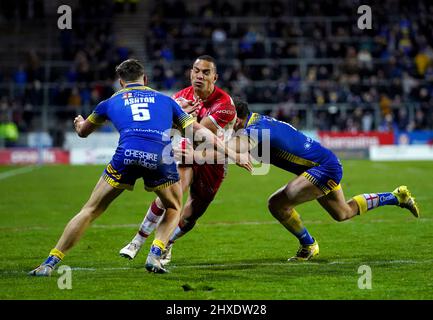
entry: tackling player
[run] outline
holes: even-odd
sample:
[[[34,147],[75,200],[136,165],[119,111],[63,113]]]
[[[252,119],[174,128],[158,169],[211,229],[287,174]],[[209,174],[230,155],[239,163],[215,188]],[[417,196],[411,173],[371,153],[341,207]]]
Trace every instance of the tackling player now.
[[[343,221],[365,213],[370,210],[386,205],[395,205],[409,210],[415,217],[419,217],[419,210],[417,205],[406,186],[399,186],[392,192],[362,194],[355,196],[346,202],[344,194],[340,184],[342,177],[342,166],[338,158],[329,149],[325,148],[319,143],[301,133],[289,124],[270,117],[250,112],[246,102],[235,99],[237,114],[235,130],[241,130],[229,143],[229,147],[235,149],[239,152],[246,153],[262,144],[264,135],[269,133],[270,143],[270,163],[287,171],[294,173],[297,177],[271,195],[268,201],[268,207],[273,216],[290,232],[300,241],[300,247],[295,256],[291,257],[288,261],[308,260],[319,254],[319,247],[317,242],[309,233],[303,224],[295,207],[308,201],[315,200],[337,221]],[[187,157],[191,157],[192,148],[190,147],[182,153]],[[194,151],[193,157],[201,155]]]
[[[216,62],[212,57],[205,55],[197,58],[194,63],[190,72],[191,86],[176,93],[173,97],[182,107],[186,111],[196,116],[198,122],[222,139],[232,130],[236,119],[236,111],[230,96],[215,85],[218,78]],[[182,236],[193,228],[198,218],[202,216],[214,198],[226,174],[226,164],[208,164],[200,164],[189,166],[179,166],[182,188],[185,193],[189,187],[190,192],[183,209],[179,225],[170,239],[167,249],[164,253],[161,261],[164,265],[169,262],[171,257],[171,247],[175,240]],[[120,250],[120,255],[130,259],[134,258],[151,232],[155,229],[166,209],[163,203],[157,198],[151,205],[137,233],[130,243]]]
[[[144,86],[146,82],[143,65],[138,60],[130,59],[121,63],[116,69],[123,89],[117,92],[110,98],[100,103],[86,120],[81,116],[77,116],[74,121],[75,130],[80,137],[86,137],[107,120],[112,122],[120,134],[119,144],[111,161],[107,166],[87,202],[78,214],[70,220],[56,246],[51,251],[48,258],[38,267],[28,274],[35,276],[50,276],[54,268],[64,257],[65,253],[73,247],[90,224],[107,209],[110,203],[126,189],[132,190],[137,179],[142,178],[147,191],[154,191],[167,210],[157,229],[155,239],[152,244],[145,266],[149,272],[162,273],[167,271],[160,265],[160,259],[171,234],[179,222],[182,198],[182,190],[176,165],[172,157],[171,141],[163,138],[171,128],[174,122],[180,128],[192,127],[195,132],[201,129],[199,133],[216,145],[218,150],[225,150],[232,159],[237,159],[230,150],[226,150],[223,143],[208,130],[193,120],[192,116],[185,113],[173,99]]]

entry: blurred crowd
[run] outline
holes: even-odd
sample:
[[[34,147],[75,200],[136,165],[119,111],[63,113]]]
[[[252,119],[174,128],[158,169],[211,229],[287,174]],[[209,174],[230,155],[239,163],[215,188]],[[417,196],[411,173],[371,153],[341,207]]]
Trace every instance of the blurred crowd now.
[[[303,111],[295,106],[304,105],[316,108],[315,129],[353,131],[396,128],[400,130],[415,130],[433,128],[433,22],[430,18],[433,14],[433,4],[427,1],[385,1],[372,5],[373,25],[372,30],[359,30],[356,22],[358,18],[356,1],[320,1],[308,4],[302,1],[287,2],[274,0],[269,2],[257,1],[242,1],[238,6],[228,1],[219,2],[209,1],[192,9],[180,1],[159,1],[154,8],[146,39],[148,55],[153,61],[152,79],[159,89],[168,90],[186,85],[191,58],[206,53],[214,56],[219,62],[219,85],[228,90],[231,94],[244,97],[251,103],[272,103],[279,106],[270,111],[274,116],[302,125]],[[348,104],[344,113],[333,105]],[[377,108],[383,121],[375,124]],[[327,20],[313,19],[324,16],[333,17]],[[409,110],[408,105],[416,104],[415,109]],[[229,17],[241,17],[238,21]],[[297,19],[306,16],[312,19]]]
[[[117,9],[126,4],[113,1],[96,0],[91,2],[80,0],[76,4],[72,13],[73,19],[73,28],[58,31],[57,44],[54,45],[59,48],[59,53],[53,60],[60,61],[60,65],[53,64],[47,73],[43,63],[47,61],[34,48],[28,51],[24,60],[9,74],[0,74],[0,81],[3,85],[0,89],[0,120],[14,122],[17,126],[20,132],[28,132],[40,130],[42,118],[42,104],[47,101],[51,108],[49,129],[55,145],[62,146],[63,142],[64,130],[72,130],[71,121],[75,115],[80,114],[88,115],[97,103],[111,96],[118,88],[114,70],[116,65],[129,57],[132,51],[114,37],[113,26],[113,18]],[[10,8],[17,18],[21,16],[28,20],[29,6],[18,5]],[[48,90],[44,90],[43,83],[50,83]],[[37,24],[39,16],[32,16]]]
[[[347,0],[337,1],[326,0],[313,2],[297,1],[200,1],[163,0],[148,3],[149,19],[143,22],[143,44],[146,50],[149,79],[153,88],[169,93],[189,85],[189,70],[194,58],[202,54],[208,54],[217,58],[219,79],[217,84],[234,96],[242,96],[251,104],[273,105],[266,112],[300,127],[305,126],[306,109],[314,109],[314,128],[307,129],[357,131],[382,130],[400,130],[404,131],[433,129],[433,4],[428,1],[384,1],[372,4],[373,26],[372,30],[360,30],[357,25],[359,3]],[[0,120],[16,123],[20,132],[35,130],[40,124],[34,120],[45,100],[55,108],[57,127],[63,128],[73,115],[80,113],[88,114],[98,102],[108,97],[119,88],[114,75],[114,68],[120,61],[135,56],[127,42],[116,38],[113,28],[113,20],[116,14],[136,14],[138,0],[110,0],[76,1],[72,30],[60,30],[58,38],[59,55],[55,60],[66,62],[60,67],[52,66],[48,73],[43,66],[44,60],[36,50],[29,50],[27,56],[10,74],[0,71]],[[30,7],[17,0],[12,16],[28,18]],[[44,18],[43,1],[31,1],[34,18]],[[53,83],[47,93],[42,89],[45,82]]]

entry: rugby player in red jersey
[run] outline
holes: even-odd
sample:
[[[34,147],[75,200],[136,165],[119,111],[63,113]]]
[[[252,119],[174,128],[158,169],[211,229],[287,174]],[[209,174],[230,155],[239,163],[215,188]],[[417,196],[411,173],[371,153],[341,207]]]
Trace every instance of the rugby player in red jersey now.
[[[180,219],[182,199],[182,189],[176,164],[173,162],[171,141],[164,139],[166,131],[171,129],[174,124],[185,131],[192,130],[213,144],[217,151],[227,155],[239,165],[250,171],[252,168],[250,163],[240,163],[236,154],[225,146],[224,142],[219,139],[211,132],[195,121],[192,116],[183,111],[174,100],[145,86],[147,79],[144,73],[144,67],[138,60],[128,59],[115,68],[122,88],[110,98],[99,103],[90,116],[86,120],[79,114],[74,120],[75,130],[80,137],[86,137],[107,120],[111,121],[120,134],[119,144],[111,161],[107,166],[87,202],[78,214],[69,221],[55,247],[44,262],[28,274],[32,276],[50,276],[55,268],[63,259],[66,253],[77,243],[84,232],[108,207],[125,189],[132,190],[137,179],[143,178],[146,190],[155,192],[167,210],[157,229],[145,266],[149,272],[162,273],[167,272],[161,265],[160,260],[172,233]]]
[[[236,121],[236,109],[230,96],[224,91],[215,85],[218,78],[216,63],[211,56],[204,55],[197,58],[194,63],[190,72],[191,85],[172,96],[184,110],[196,117],[198,122],[222,139],[229,135]],[[226,174],[226,164],[210,164],[179,165],[179,170],[182,188],[185,193],[189,189],[189,196],[183,208],[180,223],[172,235],[166,250],[161,260],[162,265],[168,263],[171,258],[171,249],[175,240],[182,236],[193,228],[198,218],[202,216],[214,198]],[[129,244],[120,250],[120,255],[130,259],[134,258],[149,235],[155,229],[165,212],[165,208],[158,197],[151,205],[136,235]]]

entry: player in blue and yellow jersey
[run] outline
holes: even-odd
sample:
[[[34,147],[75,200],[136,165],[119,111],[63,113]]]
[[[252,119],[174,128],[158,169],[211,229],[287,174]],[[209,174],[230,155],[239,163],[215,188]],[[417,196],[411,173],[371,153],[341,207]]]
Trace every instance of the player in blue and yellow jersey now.
[[[269,138],[269,157],[270,163],[298,176],[271,195],[268,201],[268,207],[273,216],[289,231],[299,239],[300,247],[295,256],[291,257],[288,261],[308,260],[319,254],[319,247],[317,242],[307,231],[295,207],[303,203],[316,199],[323,208],[337,221],[343,221],[364,213],[379,206],[390,205],[396,205],[409,210],[415,217],[419,217],[419,211],[416,203],[406,186],[400,186],[392,192],[362,194],[354,197],[346,202],[344,194],[340,183],[343,173],[342,165],[334,153],[317,142],[301,133],[288,123],[282,122],[270,117],[250,112],[247,103],[235,98],[235,104],[238,118],[235,125],[235,130],[241,130],[231,142],[231,148],[238,149],[239,152],[246,152],[255,147],[260,147],[266,134]]]
[[[65,253],[73,247],[90,224],[94,220],[104,212],[112,201],[126,189],[132,190],[136,180],[142,177],[146,190],[155,192],[167,210],[163,219],[159,225],[146,262],[146,269],[151,272],[162,273],[167,271],[160,265],[160,259],[171,234],[179,223],[182,195],[178,172],[171,147],[170,130],[174,124],[179,128],[191,128],[214,145],[219,151],[236,160],[236,153],[225,148],[224,144],[211,132],[193,120],[192,116],[184,112],[174,100],[145,86],[146,78],[143,65],[138,60],[130,59],[121,63],[116,69],[122,88],[110,98],[101,102],[87,119],[77,115],[74,121],[75,129],[80,137],[86,137],[107,120],[112,122],[120,134],[118,146],[112,159],[107,166],[87,202],[78,214],[70,220],[57,244],[43,263],[29,274],[36,276],[49,276],[54,268],[64,257]],[[237,164],[250,170],[250,164]]]

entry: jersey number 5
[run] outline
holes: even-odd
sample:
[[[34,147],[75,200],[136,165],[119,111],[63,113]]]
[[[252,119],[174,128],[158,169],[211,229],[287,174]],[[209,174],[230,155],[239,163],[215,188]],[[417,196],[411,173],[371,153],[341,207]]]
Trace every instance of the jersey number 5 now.
[[[150,119],[150,115],[148,107],[148,103],[140,103],[136,104],[132,104],[130,105],[133,118],[134,121],[145,121]]]

